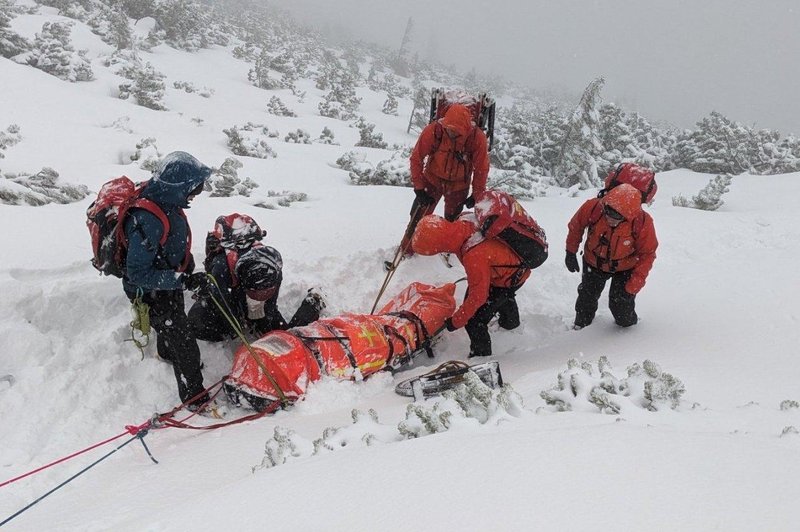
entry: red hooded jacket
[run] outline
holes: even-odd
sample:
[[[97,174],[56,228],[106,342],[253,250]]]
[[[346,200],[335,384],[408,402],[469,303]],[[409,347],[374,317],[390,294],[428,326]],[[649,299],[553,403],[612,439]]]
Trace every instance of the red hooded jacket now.
[[[519,268],[520,258],[507,244],[497,238],[485,238],[480,234],[471,214],[465,214],[455,221],[450,222],[436,215],[425,216],[419,223],[413,236],[412,245],[415,251],[423,255],[433,255],[439,253],[455,253],[467,273],[468,291],[465,300],[452,316],[452,323],[457,328],[463,327],[475,313],[488,299],[490,287],[500,287],[507,288],[521,286],[530,275],[530,270]]]
[[[427,182],[437,187],[444,193],[468,189],[471,181],[473,193],[485,192],[489,169],[488,142],[485,133],[473,124],[471,112],[464,106],[459,104],[452,104],[442,119],[427,125],[423,130],[410,156],[411,181],[414,189],[424,189]]]
[[[566,242],[566,250],[571,253],[577,253],[585,231],[589,229],[584,249],[584,261],[595,268],[608,273],[633,270],[632,276],[625,285],[625,290],[631,294],[637,294],[644,286],[655,259],[658,243],[652,217],[641,209],[641,193],[629,184],[623,184],[614,188],[604,197],[587,200],[574,215],[568,224],[568,234]],[[604,205],[609,205],[626,218],[619,225],[612,227],[602,213]]]

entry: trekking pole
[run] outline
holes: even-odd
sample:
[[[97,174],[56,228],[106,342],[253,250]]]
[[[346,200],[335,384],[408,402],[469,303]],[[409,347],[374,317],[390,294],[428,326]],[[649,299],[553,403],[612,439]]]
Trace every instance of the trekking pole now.
[[[417,202],[405,231],[401,243],[398,247],[392,260],[387,270],[386,276],[379,290],[375,301],[369,314],[374,314],[378,304],[397,268],[402,260],[416,225],[416,218],[422,208],[423,210],[423,205]]]

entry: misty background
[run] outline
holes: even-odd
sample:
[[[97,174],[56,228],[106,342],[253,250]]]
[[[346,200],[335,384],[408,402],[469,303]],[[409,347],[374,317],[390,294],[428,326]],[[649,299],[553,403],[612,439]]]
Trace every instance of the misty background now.
[[[745,1],[697,0],[575,0],[562,2],[541,0],[441,0],[434,2],[419,0],[274,0],[272,4],[291,13],[298,21],[312,25],[331,38],[361,39],[399,48],[409,16],[414,22],[410,49],[421,57],[523,83],[534,88],[578,95],[594,77],[605,76],[604,98],[656,120],[663,120],[680,127],[692,127],[697,120],[714,110],[745,124],[800,135],[800,2],[789,0]]]

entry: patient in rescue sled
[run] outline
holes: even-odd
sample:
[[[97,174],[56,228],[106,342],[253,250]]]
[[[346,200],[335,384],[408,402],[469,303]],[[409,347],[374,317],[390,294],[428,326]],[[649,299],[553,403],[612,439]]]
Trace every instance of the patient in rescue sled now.
[[[261,411],[277,408],[280,403],[292,403],[304,395],[309,384],[326,375],[344,380],[361,380],[381,370],[399,368],[409,363],[418,354],[430,350],[430,341],[445,328],[445,320],[455,312],[455,284],[449,283],[438,287],[416,282],[410,285],[391,300],[375,314],[344,314],[337,317],[320,319],[307,325],[284,330],[273,330],[252,343],[250,347],[242,345],[235,354],[232,369],[223,387],[231,402]]]

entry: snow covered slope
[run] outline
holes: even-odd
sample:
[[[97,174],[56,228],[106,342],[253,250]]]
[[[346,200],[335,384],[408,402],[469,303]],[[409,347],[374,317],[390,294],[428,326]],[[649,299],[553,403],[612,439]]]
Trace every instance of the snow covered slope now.
[[[659,175],[659,196],[651,209],[661,244],[655,266],[637,302],[642,322],[626,331],[615,326],[603,298],[595,324],[578,332],[570,330],[578,276],[565,271],[562,254],[567,221],[585,198],[556,194],[524,203],[547,232],[552,255],[519,292],[522,326],[514,331],[493,330],[494,352],[506,379],[524,400],[524,411],[497,424],[459,423],[446,433],[366,447],[358,441],[339,451],[294,459],[282,466],[254,471],[276,426],[293,430],[299,439],[318,439],[326,428],[352,425],[351,410],[375,409],[383,426],[394,427],[405,418],[408,400],[393,393],[395,382],[449,359],[465,359],[468,343],[464,330],[442,336],[433,361],[421,359],[407,374],[381,375],[362,383],[322,381],[295,408],[258,421],[206,433],[171,429],[152,432],[145,441],[160,463],[155,466],[136,442],[12,521],[3,530],[556,530],[798,530],[800,522],[793,505],[800,490],[800,435],[785,427],[800,427],[800,408],[780,408],[782,400],[800,400],[800,311],[796,266],[800,253],[799,175],[735,177],[724,206],[717,213],[672,207],[670,197],[697,193],[710,177],[676,170]],[[74,85],[0,58],[0,128],[19,123],[23,139],[0,163],[4,173],[54,167],[64,180],[96,188],[112,176],[148,177],[136,164],[125,164],[139,139],[155,136],[161,153],[182,149],[217,167],[230,155],[221,130],[248,121],[267,124],[283,133],[271,143],[279,157],[265,160],[242,157],[240,174],[260,183],[252,198],[197,198],[188,214],[196,235],[203,235],[220,213],[247,212],[268,230],[267,241],[281,251],[285,262],[281,309],[290,313],[310,286],[321,286],[328,298],[328,314],[369,311],[384,275],[380,263],[390,256],[407,222],[412,191],[398,187],[355,187],[333,162],[356,142],[359,131],[315,112],[322,93],[307,81],[305,103],[296,102],[289,91],[263,91],[247,83],[247,66],[221,47],[192,54],[158,46],[147,59],[173,79],[215,89],[211,99],[170,89],[167,112],[151,111],[111,95],[121,79],[95,63],[96,81]],[[129,308],[118,280],[98,277],[88,262],[91,252],[84,220],[89,198],[76,204],[36,207],[0,206],[0,295],[0,482],[116,434],[177,404],[173,371],[149,351],[144,360],[128,341]],[[630,364],[650,359],[683,381],[687,390],[678,409],[653,412],[631,407],[614,416],[589,408],[554,413],[538,394],[554,385],[569,358],[594,362],[606,355],[619,378]],[[0,521],[113,448],[105,447],[0,489]],[[410,144],[416,139],[404,132],[410,104],[402,101],[399,118],[380,114],[383,95],[363,90],[362,111],[390,143]],[[448,269],[435,257],[418,257],[403,263],[387,292],[396,293],[412,280],[436,283],[460,278],[461,268]],[[228,372],[235,344],[201,344],[207,384]],[[316,136],[325,125],[334,130],[339,146],[283,143],[283,134],[301,127]],[[306,192],[309,200],[270,210],[253,206],[268,190]],[[271,94],[279,94],[301,116],[293,118],[269,116],[264,110]],[[95,58],[105,46],[87,31],[81,44]],[[41,15],[14,18],[14,24],[39,30]],[[388,157],[390,151],[364,149],[375,162]],[[194,256],[202,258],[202,238],[195,238]]]

